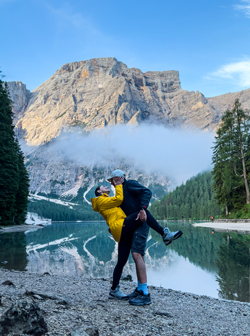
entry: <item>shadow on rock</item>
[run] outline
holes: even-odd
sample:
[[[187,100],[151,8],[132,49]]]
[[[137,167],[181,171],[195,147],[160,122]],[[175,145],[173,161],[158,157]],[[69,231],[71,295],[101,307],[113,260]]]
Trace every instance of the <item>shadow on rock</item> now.
[[[0,335],[7,335],[11,333],[16,335],[25,334],[29,334],[37,336],[44,335],[48,330],[47,325],[43,317],[37,304],[36,304],[30,300],[17,300],[10,309],[7,310],[0,318]]]

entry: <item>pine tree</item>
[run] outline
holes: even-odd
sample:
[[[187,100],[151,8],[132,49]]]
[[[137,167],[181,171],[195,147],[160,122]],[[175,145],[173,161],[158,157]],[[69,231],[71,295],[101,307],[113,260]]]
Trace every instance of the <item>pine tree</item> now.
[[[24,223],[25,219],[26,219],[28,203],[29,187],[29,177],[24,162],[24,156],[16,139],[16,149],[18,156],[18,160],[19,180],[18,189],[16,195],[16,209],[15,222],[16,224],[20,224]]]
[[[20,224],[24,222],[27,209],[28,199],[28,177],[26,169],[24,165],[24,158],[19,145],[15,137],[13,122],[13,114],[11,106],[11,101],[9,98],[7,84],[0,80],[0,214],[1,218],[0,221],[1,225]]]
[[[241,103],[240,105],[238,98],[235,102],[235,105],[232,112],[235,120],[235,130],[236,144],[239,154],[237,158],[241,160],[243,176],[246,193],[246,203],[249,204],[250,202],[250,197],[248,181],[247,177],[246,164],[246,157],[248,153],[249,149],[248,148],[249,133],[250,127],[250,118],[241,108],[240,110]]]
[[[249,136],[250,120],[249,115],[240,108],[240,104],[238,100],[236,100],[232,111],[227,110],[223,116],[215,138],[215,144],[213,154],[213,160],[214,168],[212,173],[214,181],[213,190],[216,190],[216,196],[219,205],[224,206],[226,215],[229,214],[230,209],[236,209],[241,206],[245,202],[249,205],[250,199],[248,181],[249,170],[250,166],[248,162],[250,152],[249,145],[250,141]]]

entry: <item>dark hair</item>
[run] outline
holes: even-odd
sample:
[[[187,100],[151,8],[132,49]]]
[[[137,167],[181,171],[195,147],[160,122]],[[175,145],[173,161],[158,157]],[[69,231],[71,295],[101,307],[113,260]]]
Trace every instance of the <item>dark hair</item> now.
[[[100,196],[100,187],[102,186],[98,186],[95,190],[95,193],[96,197]]]

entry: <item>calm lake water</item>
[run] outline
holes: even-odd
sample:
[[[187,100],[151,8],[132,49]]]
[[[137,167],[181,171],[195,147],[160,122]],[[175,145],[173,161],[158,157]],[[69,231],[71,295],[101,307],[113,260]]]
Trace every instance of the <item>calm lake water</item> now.
[[[148,284],[177,290],[227,299],[250,302],[250,236],[242,234],[215,232],[208,228],[194,227],[188,223],[172,222],[167,224],[172,231],[180,229],[183,231],[183,236],[166,247],[157,232],[151,231],[148,240],[145,259],[147,267],[148,279]],[[108,232],[106,222],[59,222],[35,231],[0,234],[0,267],[8,269],[41,273],[46,272],[53,274],[94,277],[110,277],[117,260],[117,245]],[[136,280],[134,264],[131,257],[125,268],[123,275],[131,274],[134,280]],[[167,223],[162,223],[164,227]]]

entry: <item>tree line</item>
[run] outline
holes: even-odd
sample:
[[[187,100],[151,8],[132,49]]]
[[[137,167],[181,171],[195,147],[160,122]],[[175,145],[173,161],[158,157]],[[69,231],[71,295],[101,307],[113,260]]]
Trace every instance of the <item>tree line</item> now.
[[[24,162],[24,156],[19,145],[18,141],[15,136],[14,129],[13,120],[12,103],[9,97],[8,87],[6,82],[3,82],[0,78],[0,225],[7,226],[5,225],[21,224],[25,222],[27,211],[29,187],[29,178]]]
[[[48,201],[42,200],[41,201],[29,202],[28,208],[29,212],[34,212],[43,217],[51,219],[53,221],[66,221],[89,220],[103,220],[103,217],[98,213],[94,212],[91,206],[85,203],[80,204],[82,205],[77,205],[72,208],[63,205]]]
[[[190,179],[184,184],[178,187],[173,191],[164,196],[160,201],[156,201],[151,205],[150,210],[157,219],[171,219],[175,220],[184,219],[200,220],[209,219],[211,216],[216,217],[220,217],[220,209],[215,198],[215,193],[212,189],[213,183],[211,172],[204,172]]]

